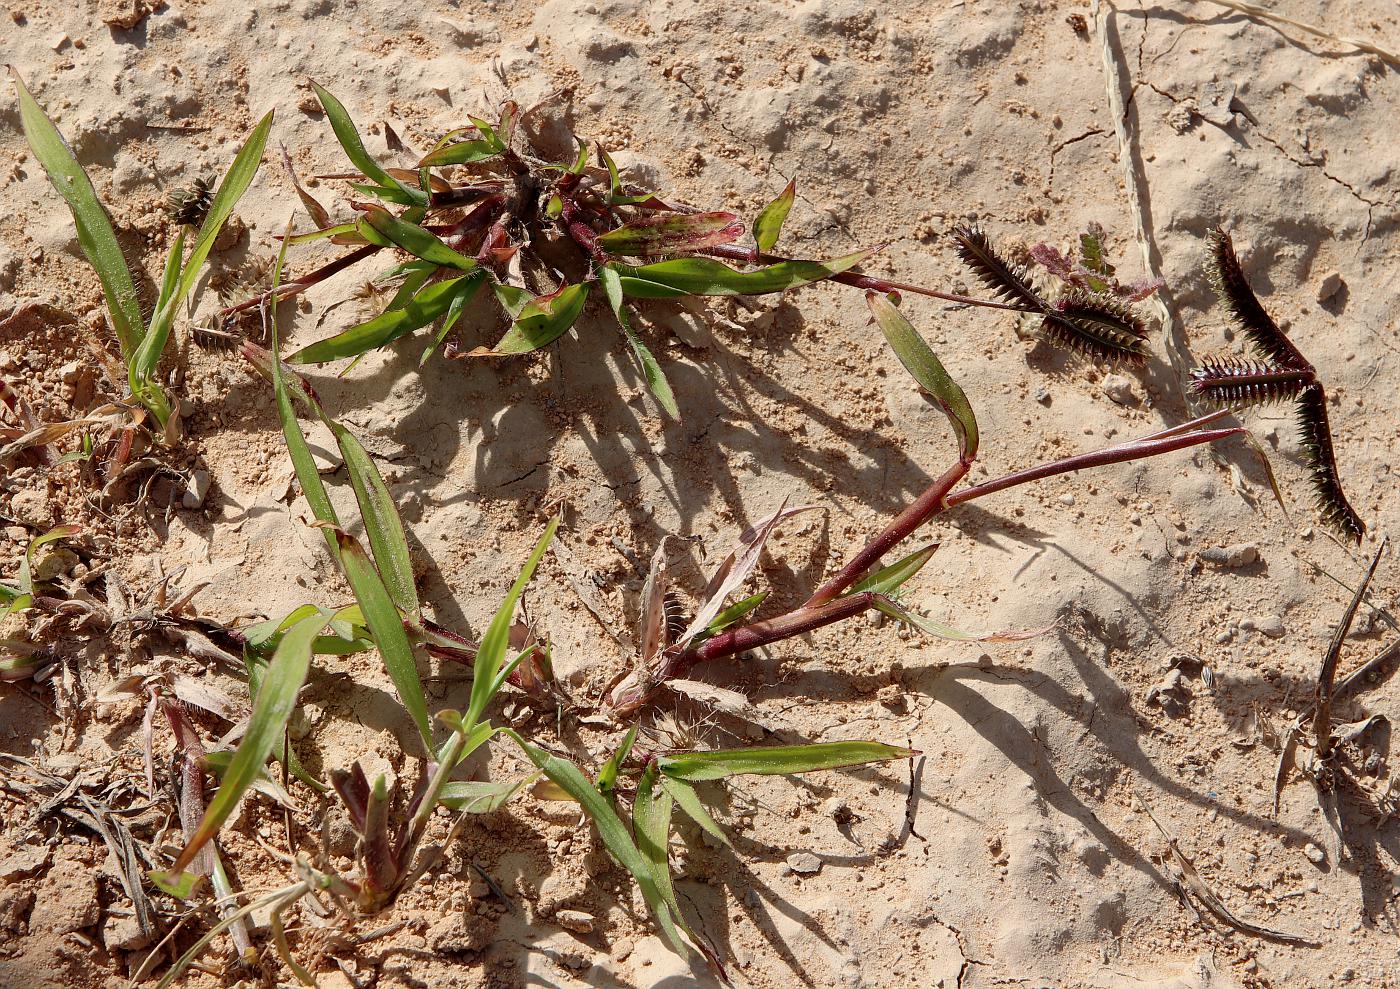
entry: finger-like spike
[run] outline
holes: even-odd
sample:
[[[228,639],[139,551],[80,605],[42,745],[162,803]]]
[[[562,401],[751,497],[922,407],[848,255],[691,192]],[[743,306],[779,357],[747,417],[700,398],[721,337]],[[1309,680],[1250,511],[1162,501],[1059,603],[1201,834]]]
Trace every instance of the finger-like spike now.
[[[995,296],[1005,301],[1021,303],[1048,312],[1049,306],[1033,287],[1030,276],[1024,268],[1001,257],[981,230],[975,227],[956,227],[952,234],[959,257]]]
[[[1232,320],[1238,325],[1248,341],[1264,357],[1272,363],[1297,370],[1311,370],[1312,366],[1281,330],[1256,297],[1243,271],[1228,234],[1220,227],[1209,234],[1211,257],[1208,269],[1211,280]]]
[[[1190,375],[1191,390],[1213,407],[1264,405],[1297,398],[1305,387],[1313,383],[1315,377],[1311,371],[1282,368],[1260,361],[1229,355],[1207,357]]]
[[[1296,409],[1296,417],[1303,440],[1303,449],[1315,495],[1315,504],[1327,524],[1344,537],[1359,544],[1365,532],[1365,525],[1344,496],[1336,464],[1323,386],[1314,382],[1301,390]]]
[[[1110,296],[1089,293],[1071,288],[1058,299],[1042,323],[1042,331],[1051,341],[1079,352],[1097,362],[1112,363],[1122,362],[1138,368],[1144,364],[1149,353],[1146,341],[1146,329],[1141,316],[1130,306]]]

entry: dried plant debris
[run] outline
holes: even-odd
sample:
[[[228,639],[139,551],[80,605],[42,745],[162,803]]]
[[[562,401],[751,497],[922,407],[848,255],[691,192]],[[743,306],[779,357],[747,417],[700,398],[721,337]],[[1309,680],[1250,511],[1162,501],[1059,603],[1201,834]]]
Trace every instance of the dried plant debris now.
[[[958,226],[953,233],[957,254],[996,298],[1023,306],[1042,316],[1041,332],[1051,343],[1078,353],[1095,362],[1142,367],[1148,355],[1145,320],[1109,283],[1066,279],[1066,289],[1053,300],[1047,299],[1035,286],[1028,270],[1002,256],[979,228]]]
[[[1299,935],[1267,928],[1239,918],[1210,890],[1194,866],[1194,861],[1183,853],[1176,839],[1148,808],[1148,815],[1165,840],[1178,872],[1176,880],[1183,902],[1187,902],[1185,893],[1189,892],[1216,918],[1238,931],[1265,939],[1302,946],[1315,947],[1320,943]]]
[[[265,320],[261,307],[238,308],[240,303],[261,298],[272,286],[273,258],[255,254],[241,267],[214,280],[214,285],[220,305],[225,311],[231,308],[237,311],[215,317],[210,324],[195,324],[191,329],[191,338],[197,346],[207,350],[232,351],[244,340],[250,339],[260,342],[265,340],[264,324]]]
[[[1302,448],[1317,507],[1327,526],[1358,545],[1367,528],[1345,497],[1335,459],[1325,392],[1313,367],[1263,307],[1248,282],[1228,234],[1218,228],[1210,235],[1209,273],[1224,306],[1257,355],[1253,360],[1230,355],[1210,357],[1191,372],[1191,387],[1195,394],[1216,407],[1248,407],[1286,401],[1295,401],[1295,416],[1303,441]]]

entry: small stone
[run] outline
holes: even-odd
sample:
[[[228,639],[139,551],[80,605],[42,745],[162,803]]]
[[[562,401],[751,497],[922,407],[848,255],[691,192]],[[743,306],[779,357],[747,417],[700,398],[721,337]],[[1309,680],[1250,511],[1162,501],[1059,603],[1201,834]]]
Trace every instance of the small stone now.
[[[71,40],[68,34],[62,32],[51,41],[50,46],[53,51],[59,52],[71,44]]]
[[[1059,497],[1058,501],[1061,506],[1068,507],[1074,507],[1076,503],[1075,495],[1067,493]]]
[[[50,848],[40,845],[23,845],[6,855],[0,857],[0,881],[13,882],[35,875],[47,865],[50,857]]]
[[[211,485],[211,476],[209,472],[198,468],[191,474],[188,486],[182,496],[182,503],[185,508],[192,509],[197,509],[203,506]]]
[[[1034,401],[1046,406],[1050,405],[1052,401],[1052,395],[1046,388],[1041,387],[1036,390],[1033,396]]]
[[[1305,845],[1303,850],[1306,857],[1315,865],[1320,866],[1324,864],[1326,860],[1326,856],[1322,849],[1313,843],[1310,842]]]
[[[635,943],[630,939],[624,938],[617,941],[612,947],[611,956],[618,961],[622,961],[630,956],[635,947]]]
[[[575,933],[585,934],[592,933],[595,928],[596,921],[593,916],[583,911],[571,909],[562,909],[555,912],[554,919],[560,926]]]
[[[76,361],[72,361],[63,365],[59,370],[59,373],[62,381],[69,384],[77,382],[82,374],[82,364]]]
[[[699,349],[708,348],[711,340],[709,327],[696,314],[682,309],[664,315],[661,320],[676,336],[686,346]]]
[[[152,936],[142,930],[136,916],[113,916],[108,918],[103,927],[103,942],[109,951],[135,951],[148,946],[152,940]]]
[[[1240,622],[1240,628],[1246,631],[1256,631],[1270,638],[1281,638],[1285,633],[1285,628],[1282,617],[1277,615],[1247,617]]]
[[[1332,299],[1345,287],[1345,283],[1338,271],[1333,270],[1326,274],[1317,288],[1316,298],[1319,303],[1323,303]]]
[[[11,886],[0,887],[0,931],[18,933],[26,921],[34,904],[35,896],[32,891]]]
[[[822,859],[812,852],[804,851],[793,853],[786,858],[786,865],[795,873],[803,875],[811,875],[819,873],[822,867]]]
[[[1229,545],[1224,547],[1214,546],[1202,548],[1198,554],[1203,561],[1227,568],[1238,568],[1252,565],[1260,559],[1258,543],[1249,542]]]
[[[1109,374],[1103,379],[1102,388],[1104,394],[1116,403],[1125,406],[1138,404],[1140,400],[1132,380],[1124,376],[1116,374]]]

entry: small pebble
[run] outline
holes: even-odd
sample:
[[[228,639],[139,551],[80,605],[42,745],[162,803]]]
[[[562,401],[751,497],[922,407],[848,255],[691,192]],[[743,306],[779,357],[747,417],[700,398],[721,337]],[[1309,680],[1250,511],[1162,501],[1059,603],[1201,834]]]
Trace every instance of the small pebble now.
[[[1229,568],[1238,568],[1252,565],[1260,559],[1258,543],[1249,542],[1234,544],[1225,547],[1213,546],[1201,548],[1198,555],[1203,561]]]
[[[1124,405],[1137,405],[1140,400],[1132,380],[1124,376],[1116,374],[1109,374],[1103,379],[1102,388],[1104,394],[1117,404]]]
[[[1320,866],[1326,861],[1326,856],[1322,849],[1313,843],[1310,842],[1305,845],[1303,850],[1306,857],[1314,864]]]
[[[1074,494],[1066,494],[1059,497],[1058,502],[1065,507],[1074,507],[1076,500]]]
[[[1345,283],[1338,271],[1333,270],[1324,276],[1317,289],[1316,298],[1319,303],[1326,302],[1334,297],[1345,287]]]
[[[805,875],[812,875],[820,872],[822,867],[822,859],[811,852],[795,852],[788,856],[786,862],[789,868],[795,873]]]
[[[572,909],[560,909],[554,915],[554,920],[562,927],[573,932],[583,934],[592,933],[595,928],[595,918],[586,912]]]
[[[1246,631],[1256,631],[1271,638],[1281,638],[1285,633],[1285,628],[1282,617],[1277,615],[1268,615],[1242,619],[1240,623],[1240,628]]]

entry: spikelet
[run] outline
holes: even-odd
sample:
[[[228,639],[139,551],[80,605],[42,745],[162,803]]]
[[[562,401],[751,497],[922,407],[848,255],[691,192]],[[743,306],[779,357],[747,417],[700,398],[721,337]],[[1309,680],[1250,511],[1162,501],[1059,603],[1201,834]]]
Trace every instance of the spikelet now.
[[[664,646],[669,646],[677,641],[689,625],[691,620],[678,595],[672,590],[667,590],[663,598],[664,630]]]
[[[172,223],[194,227],[199,227],[204,221],[212,204],[214,192],[212,180],[199,176],[188,185],[175,190],[168,195],[166,201],[166,212]]]
[[[1259,361],[1232,355],[1206,357],[1201,365],[1190,372],[1191,390],[1213,407],[1266,405],[1297,398],[1314,379],[1312,372],[1278,367]]]
[[[1274,364],[1297,370],[1311,370],[1312,366],[1281,330],[1256,297],[1244,274],[1229,235],[1218,227],[1209,234],[1211,256],[1208,266],[1208,274],[1227,312],[1251,344],[1263,358]]]
[[[1297,403],[1295,416],[1303,441],[1303,450],[1315,496],[1315,506],[1320,512],[1325,523],[1358,545],[1365,532],[1365,526],[1344,495],[1336,465],[1323,387],[1315,382],[1302,390]]]

